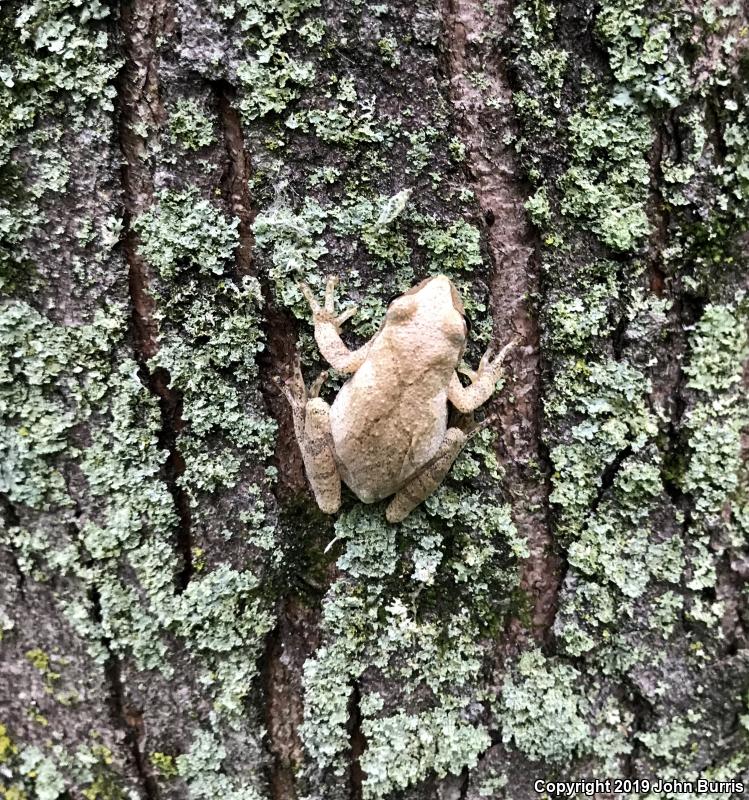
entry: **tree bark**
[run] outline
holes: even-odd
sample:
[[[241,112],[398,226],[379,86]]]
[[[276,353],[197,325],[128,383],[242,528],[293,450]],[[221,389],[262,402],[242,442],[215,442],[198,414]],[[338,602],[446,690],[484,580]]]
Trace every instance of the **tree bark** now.
[[[749,308],[747,260],[749,13],[742,4],[623,0],[390,0],[386,4],[329,0],[156,0],[7,0],[0,8],[0,374],[2,526],[0,530],[0,796],[6,798],[325,800],[532,798],[555,794],[548,781],[605,781],[566,794],[603,797],[738,796],[749,781],[749,605]],[[322,367],[300,281],[321,296],[327,275],[339,276],[339,307],[360,306],[343,335],[353,349],[375,335],[389,298],[440,272],[459,287],[471,325],[466,364],[513,341],[502,384],[484,411],[495,419],[469,444],[436,494],[397,526],[386,523],[383,503],[364,505],[345,489],[342,510],[332,517],[320,513],[309,489],[281,382],[299,355],[308,385]],[[346,377],[334,373],[322,393],[330,401]]]

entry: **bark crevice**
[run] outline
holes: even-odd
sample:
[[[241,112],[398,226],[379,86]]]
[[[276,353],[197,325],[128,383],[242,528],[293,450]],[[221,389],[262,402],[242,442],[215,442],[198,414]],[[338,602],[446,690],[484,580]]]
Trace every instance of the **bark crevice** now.
[[[281,629],[282,624],[281,619],[285,612],[285,602],[282,602],[279,612],[279,620],[275,627],[267,636],[264,654],[262,679],[265,695],[265,722],[268,733],[268,748],[272,760],[269,783],[272,800],[296,800],[297,795],[295,790],[294,767],[288,747],[283,747],[296,739],[294,730],[291,737],[279,735],[279,723],[283,720],[288,721],[289,717],[288,708],[284,709],[288,704],[282,689],[284,665],[282,661],[283,643]]]
[[[227,155],[227,161],[222,180],[226,197],[230,210],[239,221],[238,229],[239,241],[236,257],[236,271],[239,277],[254,273],[253,249],[254,239],[252,228],[255,212],[249,190],[249,182],[251,175],[251,163],[245,144],[240,117],[233,103],[235,93],[228,81],[214,81],[212,85],[218,102],[219,116],[223,130],[224,143]]]
[[[461,782],[460,789],[459,800],[467,800],[468,795],[468,791],[470,787],[470,772],[468,767],[464,767],[461,773]]]
[[[111,646],[111,642],[106,636],[102,636],[102,643],[108,654],[108,658],[104,665],[104,671],[107,684],[107,698],[113,720],[123,732],[132,758],[136,773],[146,800],[159,800],[160,794],[157,781],[150,771],[142,743],[144,736],[144,724],[142,712],[129,706],[126,700],[121,671],[121,665]],[[92,616],[95,623],[102,625],[102,611],[99,591],[94,587],[91,591]]]
[[[258,279],[264,307],[262,322],[266,346],[258,358],[261,377],[260,388],[266,412],[280,423],[273,460],[280,478],[273,491],[279,505],[307,487],[288,403],[275,382],[276,378],[284,377],[295,357],[296,326],[293,317],[276,304],[268,277],[256,266],[252,226],[256,214],[249,188],[252,167],[240,116],[234,104],[236,92],[225,79],[210,82],[217,104],[227,159],[221,182],[225,198],[230,211],[238,220],[239,245],[235,257],[235,276],[239,279],[250,274]],[[311,653],[319,632],[319,612],[305,607],[298,593],[288,593],[279,601],[276,625],[266,638],[262,674],[265,722],[268,733],[267,748],[271,760],[269,787],[273,800],[294,800],[298,796],[297,773],[304,760],[299,728],[303,717],[303,698],[302,677],[304,661]]]
[[[357,680],[353,685],[349,703],[349,717],[348,724],[349,740],[351,755],[351,764],[349,776],[350,782],[350,800],[362,800],[364,776],[360,760],[366,746],[366,741],[361,729],[362,717],[360,705],[361,699],[361,692]]]
[[[503,143],[506,134],[512,132],[512,94],[500,53],[495,50],[481,56],[482,48],[473,47],[473,42],[498,41],[506,37],[511,8],[497,8],[491,17],[480,0],[445,0],[442,13],[445,36],[445,64],[457,129],[466,148],[466,171],[481,209],[480,219],[491,263],[490,299],[498,347],[515,338],[519,341],[504,363],[508,384],[495,402],[501,424],[499,444],[507,471],[505,485],[511,500],[513,520],[530,548],[530,556],[521,566],[520,586],[532,603],[530,635],[538,644],[548,640],[556,611],[562,563],[552,536],[549,511],[550,465],[542,439],[541,406],[542,372],[539,323],[532,299],[539,292],[539,273],[535,258],[537,239],[528,222],[524,206],[527,193],[517,178],[518,170],[515,157]],[[507,628],[505,645],[509,653],[528,633],[516,619]],[[486,107],[481,90],[470,80],[473,74],[482,74],[499,109]]]
[[[20,520],[17,512],[11,500],[4,494],[0,494],[0,505],[3,515],[3,525],[6,530],[11,527],[20,527]],[[14,551],[10,546],[7,550],[11,564],[17,579],[16,583],[16,587],[22,601],[25,602],[25,592],[26,576],[22,569]]]
[[[161,415],[159,445],[169,453],[160,473],[172,498],[177,518],[175,543],[183,565],[177,576],[177,591],[185,591],[193,572],[190,504],[188,495],[180,485],[179,478],[184,473],[185,463],[177,444],[179,434],[185,424],[182,418],[182,394],[170,386],[169,372],[163,367],[151,368],[149,362],[158,352],[158,324],[156,320],[156,301],[153,293],[154,277],[148,264],[139,251],[139,238],[131,222],[154,202],[154,184],[149,162],[148,146],[151,134],[159,130],[164,116],[160,98],[158,71],[159,56],[157,42],[166,27],[169,11],[166,0],[124,0],[120,7],[120,24],[124,61],[117,87],[120,143],[123,159],[121,175],[125,207],[123,249],[128,268],[133,348],[139,367],[138,373],[142,383],[158,401]]]
[[[598,510],[606,494],[613,486],[617,476],[624,461],[632,455],[633,451],[632,445],[628,445],[617,453],[613,459],[604,469],[601,475],[598,491],[590,506],[590,513],[593,514]]]
[[[650,705],[636,688],[632,688],[632,697],[630,703],[633,717],[629,734],[629,740],[632,744],[632,750],[623,757],[622,770],[622,777],[635,780],[638,776],[636,766],[638,751],[644,747],[638,738],[638,734],[646,730],[646,724],[650,713]]]
[[[682,512],[681,533],[686,536],[692,524],[692,516],[688,497],[684,493],[676,477],[682,472],[682,463],[688,446],[683,425],[688,403],[685,395],[687,376],[684,370],[683,359],[689,348],[688,332],[701,315],[704,303],[697,298],[690,298],[678,275],[669,275],[662,255],[667,248],[673,227],[679,222],[673,218],[664,188],[667,184],[663,169],[663,160],[668,157],[678,163],[683,149],[676,114],[672,111],[656,119],[656,134],[649,157],[650,179],[648,206],[648,217],[651,227],[647,253],[647,265],[650,291],[658,297],[664,297],[671,301],[664,326],[668,336],[665,346],[658,348],[656,368],[651,371],[652,390],[650,394],[650,405],[656,415],[661,416],[660,408],[666,411],[666,422],[661,428],[663,443],[661,449],[663,456],[660,474],[662,485],[673,507]]]
[[[320,610],[307,605],[297,596],[289,594],[279,602],[276,626],[267,637],[263,660],[262,683],[265,699],[264,707],[267,736],[267,749],[272,760],[269,781],[272,800],[295,800],[303,791],[298,783],[306,758],[299,730],[304,716],[303,670],[305,661],[319,645],[320,631],[319,626]]]

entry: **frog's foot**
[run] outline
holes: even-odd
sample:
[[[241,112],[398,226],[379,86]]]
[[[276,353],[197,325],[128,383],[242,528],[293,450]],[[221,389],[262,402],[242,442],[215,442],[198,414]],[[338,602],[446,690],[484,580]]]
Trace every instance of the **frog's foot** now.
[[[300,356],[295,354],[294,360],[291,366],[289,379],[282,383],[277,377],[275,380],[286,397],[293,409],[296,406],[304,406],[307,400],[307,393],[301,369]]]
[[[304,426],[305,407],[307,402],[307,393],[301,370],[299,354],[296,354],[293,362],[288,380],[283,381],[277,376],[273,378],[274,382],[287,399],[291,409],[296,438],[300,440],[303,434]]]
[[[483,419],[477,422],[474,417],[473,413],[457,413],[451,418],[450,425],[461,430],[466,435],[466,442],[472,438],[481,431],[496,421],[499,416],[495,413],[490,414]]]
[[[282,382],[277,376],[273,380],[286,397],[292,409],[304,409],[308,400],[319,396],[320,390],[328,377],[328,371],[322,371],[312,383],[308,393],[306,388],[301,370],[300,359],[297,353],[291,369],[291,375],[287,382]]]
[[[337,333],[340,333],[342,324],[356,314],[358,310],[356,306],[351,307],[339,315],[335,314],[335,288],[338,282],[338,277],[334,275],[328,278],[325,291],[324,306],[320,304],[309,287],[303,283],[298,284],[311,309],[314,324],[329,323],[333,325]]]
[[[470,380],[472,384],[479,383],[488,379],[495,383],[500,377],[504,360],[508,352],[518,344],[518,339],[514,338],[502,348],[496,356],[493,355],[493,349],[491,344],[487,349],[481,359],[477,370],[473,370],[469,368],[463,367],[458,368],[459,372],[467,376]]]
[[[445,436],[435,456],[412,478],[398,491],[386,509],[386,519],[392,523],[399,522],[406,518],[410,512],[437,489],[465,445],[468,437],[460,428],[452,427],[447,429]]]
[[[517,340],[513,339],[500,350],[496,357],[492,357],[492,349],[488,349],[481,359],[477,371],[464,367],[460,367],[455,371],[468,376],[471,382],[470,386],[463,387],[457,375],[454,374],[448,387],[448,398],[459,412],[466,413],[473,411],[489,399],[502,372],[502,363],[508,351],[517,344]]]

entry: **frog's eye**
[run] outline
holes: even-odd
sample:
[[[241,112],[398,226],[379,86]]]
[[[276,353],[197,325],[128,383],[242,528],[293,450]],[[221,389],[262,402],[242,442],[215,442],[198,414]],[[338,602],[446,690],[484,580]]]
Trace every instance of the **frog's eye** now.
[[[465,339],[462,333],[458,330],[454,328],[449,328],[445,331],[447,340],[454,346],[460,347],[465,343]]]
[[[443,329],[449,341],[454,344],[460,346],[464,346],[466,342],[468,333],[466,321],[464,317],[461,321],[462,324],[456,324],[456,320],[452,320],[444,324]]]
[[[455,308],[461,315],[465,316],[465,308],[460,295],[454,285],[450,281],[450,290],[452,302]]]

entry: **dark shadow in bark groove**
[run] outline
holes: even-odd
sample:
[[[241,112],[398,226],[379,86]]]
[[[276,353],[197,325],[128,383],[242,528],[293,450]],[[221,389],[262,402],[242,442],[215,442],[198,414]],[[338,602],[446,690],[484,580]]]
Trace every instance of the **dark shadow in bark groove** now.
[[[665,125],[667,121],[663,120],[659,125],[656,121],[657,131],[649,157],[650,177],[650,189],[648,201],[648,216],[652,225],[647,257],[649,276],[650,289],[657,297],[661,297],[666,289],[666,275],[663,270],[663,248],[667,239],[670,220],[667,204],[663,196],[662,187],[664,181],[663,168],[664,151],[667,145]]]
[[[114,722],[123,730],[146,800],[158,800],[160,794],[156,780],[149,770],[147,760],[141,746],[144,733],[143,717],[141,712],[127,705],[122,680],[120,662],[112,650],[110,640],[106,637],[102,637],[102,642],[108,654],[104,669],[107,682],[108,701]],[[93,621],[99,625],[102,621],[101,601],[98,590],[94,587],[90,593]]]
[[[349,702],[349,720],[347,726],[351,751],[350,788],[350,800],[362,800],[364,775],[360,761],[366,747],[366,741],[361,730],[362,717],[360,707],[361,695],[359,685],[356,680],[353,685],[352,692]]]
[[[622,778],[634,779],[639,777],[635,767],[635,763],[637,759],[638,750],[645,747],[643,743],[638,744],[639,740],[636,734],[646,730],[647,722],[651,714],[650,705],[637,689],[630,686],[631,695],[630,706],[634,716],[628,738],[632,745],[632,751],[624,756],[622,768]]]
[[[632,446],[628,445],[617,453],[614,458],[604,469],[600,479],[600,483],[598,491],[590,506],[590,513],[592,514],[596,512],[607,492],[611,489],[623,463],[633,452]]]
[[[462,769],[461,775],[461,782],[459,800],[466,800],[469,788],[470,788],[470,773],[467,766]]]
[[[281,744],[289,745],[289,741],[280,741],[276,730],[279,723],[276,713],[276,705],[283,705],[283,699],[280,688],[279,672],[284,669],[282,662],[283,643],[281,636],[281,619],[268,635],[262,662],[263,666],[262,681],[265,694],[265,722],[268,733],[268,747],[273,761],[270,777],[270,790],[272,800],[296,800],[294,773],[294,766]],[[282,601],[279,618],[285,613],[285,601]]]
[[[182,409],[183,401],[181,393],[169,388],[170,378],[168,371],[163,368],[158,368],[146,378],[145,385],[158,396],[161,415],[161,424],[159,434],[159,445],[169,453],[162,470],[163,478],[172,497],[178,518],[178,524],[176,532],[176,546],[182,558],[182,567],[177,576],[177,586],[179,591],[186,590],[193,573],[190,499],[187,493],[179,484],[179,479],[185,470],[185,461],[177,446],[177,437],[185,424],[182,418]]]
[[[520,586],[533,605],[529,632],[518,619],[511,620],[505,633],[503,648],[508,655],[530,637],[540,644],[548,640],[556,611],[562,563],[552,536],[549,512],[550,464],[541,436],[541,360],[539,324],[531,298],[539,292],[539,272],[535,257],[537,239],[528,222],[524,207],[527,191],[517,177],[518,165],[509,148],[502,143],[504,133],[513,132],[511,90],[500,52],[493,52],[481,58],[481,49],[472,48],[471,37],[479,41],[497,41],[511,18],[511,7],[499,7],[491,17],[480,0],[444,0],[442,10],[445,48],[444,69],[449,82],[452,105],[456,110],[455,125],[467,149],[465,170],[481,209],[481,224],[491,263],[490,302],[499,347],[514,337],[520,342],[506,358],[507,384],[495,402],[500,420],[499,450],[507,472],[505,486],[511,502],[513,519],[532,554],[521,566]],[[501,110],[486,108],[480,91],[470,82],[472,74],[482,74],[493,89],[492,95],[503,100]]]
[[[4,519],[4,526],[6,530],[11,527],[20,527],[20,520],[15,508],[9,498],[4,494],[0,494],[0,507],[2,511]],[[12,549],[9,546],[6,551],[9,555],[10,560],[17,578],[16,584],[21,600],[25,602],[25,586],[26,578],[25,574],[21,568],[16,556]]]
[[[300,450],[295,436],[292,417],[288,402],[275,382],[276,377],[282,381],[290,376],[296,353],[296,324],[291,315],[275,304],[270,287],[261,280],[261,286],[265,305],[264,314],[267,346],[257,358],[262,378],[261,389],[267,411],[279,424],[273,462],[277,468],[279,477],[277,492],[279,502],[295,500],[303,496],[306,502],[314,503],[306,479]]]
[[[240,117],[233,105],[235,92],[227,81],[213,81],[212,87],[218,101],[219,117],[222,125],[224,142],[228,161],[221,179],[228,204],[232,212],[239,220],[239,244],[236,257],[236,270],[238,277],[254,273],[253,252],[254,240],[252,225],[255,215],[249,190],[249,182],[251,175],[250,159],[245,147]]]
[[[190,505],[188,495],[179,484],[179,478],[184,473],[185,463],[177,445],[178,436],[185,424],[182,418],[182,397],[180,392],[170,387],[169,371],[160,367],[152,371],[147,362],[158,352],[158,327],[155,316],[156,304],[152,294],[152,276],[149,266],[139,252],[137,235],[132,227],[132,220],[152,203],[154,194],[153,180],[148,164],[147,142],[135,132],[137,125],[145,124],[150,129],[158,129],[163,121],[163,112],[159,96],[157,40],[163,29],[167,15],[167,4],[162,0],[154,3],[147,0],[124,0],[120,7],[120,24],[124,55],[124,63],[117,85],[120,145],[123,156],[122,181],[125,203],[123,251],[128,265],[133,349],[139,365],[139,378],[148,391],[158,399],[161,416],[159,445],[169,453],[160,473],[172,497],[178,521],[174,542],[182,560],[182,567],[177,577],[177,591],[184,592],[193,573]]]

